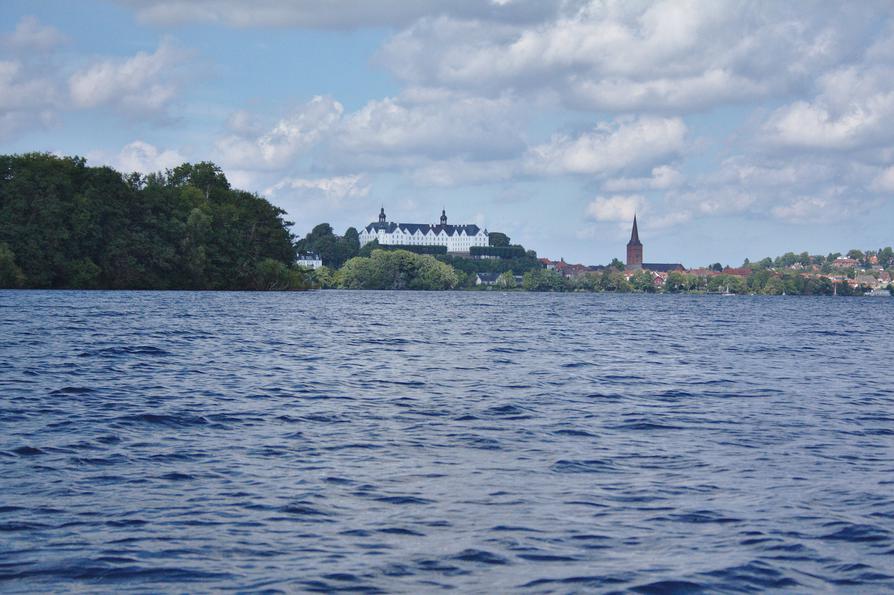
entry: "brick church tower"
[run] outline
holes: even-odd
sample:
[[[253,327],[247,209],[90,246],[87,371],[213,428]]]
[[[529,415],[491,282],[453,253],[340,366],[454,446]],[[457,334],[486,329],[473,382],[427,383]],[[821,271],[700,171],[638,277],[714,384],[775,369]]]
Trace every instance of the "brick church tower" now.
[[[627,255],[626,264],[628,269],[638,269],[642,268],[643,256],[643,245],[639,240],[636,216],[634,216],[631,238],[627,245]]]

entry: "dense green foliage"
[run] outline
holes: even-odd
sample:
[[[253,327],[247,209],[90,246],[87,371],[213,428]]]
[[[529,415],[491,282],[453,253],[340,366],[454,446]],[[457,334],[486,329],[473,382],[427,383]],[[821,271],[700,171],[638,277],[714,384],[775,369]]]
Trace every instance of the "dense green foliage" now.
[[[334,235],[333,228],[327,223],[321,223],[313,228],[313,230],[302,239],[297,242],[296,249],[299,253],[306,252],[318,254],[325,266],[337,269],[350,259],[358,255],[360,249],[358,231],[352,227],[348,228],[343,236]]]
[[[385,250],[403,250],[415,253],[415,254],[442,255],[447,255],[447,245],[378,245],[378,248]]]
[[[459,271],[472,278],[478,273],[503,273],[509,271],[521,275],[530,270],[538,270],[543,268],[543,264],[536,258],[536,254],[529,252],[520,258],[504,259],[475,259],[452,255],[439,256],[438,259]]]
[[[805,267],[817,266],[824,274],[834,271],[833,262],[843,254],[839,253],[831,253],[825,256],[821,255],[811,255],[805,251],[799,254],[789,252],[775,258],[767,257],[754,263],[747,259],[743,262],[743,267],[759,269],[778,269],[791,267],[796,264]],[[863,251],[856,249],[852,249],[847,252],[846,256],[856,261],[861,268],[870,268],[873,264],[873,258],[877,259],[877,265],[885,269],[894,267],[894,249],[889,246],[876,250],[869,250]]]
[[[231,188],[221,170],[211,163],[185,164],[163,173],[144,176],[137,174],[123,175],[107,167],[88,167],[83,158],[31,154],[0,157],[0,285],[38,288],[261,289],[297,288],[304,285],[302,273],[291,268],[296,256],[283,211],[259,196]]]
[[[505,233],[497,232],[491,232],[488,234],[489,246],[498,247],[507,247],[511,245],[510,239]]]
[[[435,290],[454,289],[460,282],[460,277],[454,269],[429,255],[420,255],[404,250],[374,250],[370,257],[355,257],[348,261],[335,275],[334,286],[350,289],[384,289]]]
[[[495,257],[505,259],[511,259],[524,258],[526,254],[525,249],[521,246],[474,246],[470,247],[470,255],[474,257],[479,256]]]

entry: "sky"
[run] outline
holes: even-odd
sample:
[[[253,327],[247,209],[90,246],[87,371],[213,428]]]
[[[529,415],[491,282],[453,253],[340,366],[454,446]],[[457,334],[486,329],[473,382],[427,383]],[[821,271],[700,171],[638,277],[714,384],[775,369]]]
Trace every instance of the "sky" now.
[[[260,194],[285,210],[297,236],[326,221],[339,232],[373,222],[383,205],[390,221],[435,223],[444,207],[451,223],[475,223],[553,259],[599,265],[624,256],[633,214],[637,214],[645,261],[701,266],[717,261],[733,265],[791,251],[823,254],[894,245],[894,2],[869,0],[854,2],[685,0],[642,2],[634,0],[290,0],[4,0],[0,5],[0,153],[40,151],[85,156],[90,164],[147,173],[201,160],[218,163],[234,186]]]

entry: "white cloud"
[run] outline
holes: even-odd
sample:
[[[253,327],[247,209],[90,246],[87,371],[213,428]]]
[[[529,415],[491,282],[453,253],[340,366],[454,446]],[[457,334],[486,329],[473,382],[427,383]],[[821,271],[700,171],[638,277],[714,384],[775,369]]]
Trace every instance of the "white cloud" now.
[[[229,118],[230,133],[217,140],[216,147],[220,159],[225,166],[284,172],[307,160],[333,173],[362,170],[408,171],[417,180],[427,180],[428,185],[442,185],[499,173],[494,165],[523,155],[526,146],[520,134],[516,107],[508,100],[471,98],[421,90],[414,90],[399,97],[371,101],[357,111],[346,114],[342,105],[331,98],[317,97],[280,120],[270,129],[263,131],[248,112],[238,112]]]
[[[67,39],[55,27],[42,25],[36,17],[26,16],[20,20],[12,33],[0,37],[4,45],[15,49],[45,51],[63,43]]]
[[[46,126],[54,121],[59,103],[58,89],[52,78],[38,74],[34,76],[21,62],[14,60],[0,60],[0,139],[9,137],[34,126]]]
[[[94,151],[87,154],[89,160],[107,164],[124,173],[138,172],[144,174],[164,171],[184,163],[186,159],[176,149],[160,149],[149,143],[137,139],[123,147],[117,154],[111,155],[103,151]]]
[[[223,164],[243,168],[274,169],[282,168],[290,164],[326,138],[339,122],[344,110],[343,106],[332,98],[317,96],[280,120],[267,132],[257,133],[258,126],[246,112],[237,112],[230,120],[231,129],[234,133],[219,139],[215,146]]]
[[[124,172],[133,172],[148,173],[160,171],[175,167],[187,161],[177,150],[171,149],[162,150],[148,143],[139,140],[126,145],[119,153],[115,159],[116,168]]]
[[[35,105],[51,106],[57,102],[56,89],[51,79],[39,77],[35,78],[30,77],[24,65],[17,61],[0,61],[0,112],[11,112],[19,110],[31,110]]]
[[[872,189],[883,192],[894,192],[894,165],[883,170],[872,182]]]
[[[589,217],[598,221],[606,221],[627,222],[631,221],[636,213],[642,213],[646,205],[646,201],[644,197],[639,195],[618,195],[607,197],[601,195],[587,205],[586,212]]]
[[[451,187],[472,184],[491,184],[509,181],[519,174],[519,162],[512,160],[469,161],[458,158],[446,159],[448,160],[434,161],[416,166],[411,175],[411,179],[418,186],[441,187]]]
[[[577,174],[599,174],[631,170],[651,166],[656,162],[677,156],[684,150],[687,127],[680,118],[662,118],[644,117],[638,119],[599,125],[592,130],[573,137],[565,135],[554,136],[549,143],[536,146],[529,151],[527,161],[529,171],[556,174],[572,173]]]
[[[676,169],[667,165],[662,165],[653,168],[649,177],[631,178],[617,178],[607,180],[602,186],[603,190],[610,192],[623,192],[649,190],[662,190],[678,186],[682,184],[684,180],[684,176]]]
[[[162,114],[175,98],[181,86],[180,66],[187,53],[176,48],[169,40],[163,40],[154,53],[140,52],[128,59],[104,59],[74,73],[69,79],[69,89],[72,101],[77,108],[90,108],[109,106],[129,114],[140,115]]]
[[[287,192],[300,195],[321,196],[328,200],[337,202],[346,199],[367,197],[371,189],[371,185],[365,176],[358,175],[324,178],[309,179],[301,178],[287,178],[280,181],[266,190],[264,194],[270,196],[278,195]]]
[[[471,160],[490,160],[521,154],[525,147],[512,113],[515,109],[510,100],[452,96],[424,102],[408,100],[404,98],[389,98],[379,101],[372,101],[344,119],[334,142],[337,151],[350,153],[374,161],[384,156],[402,156],[414,159],[420,156],[436,159],[446,159],[459,156]]]
[[[817,82],[817,95],[813,101],[799,100],[776,110],[763,129],[769,141],[777,145],[811,149],[842,150],[858,148],[894,141],[894,130],[889,124],[894,116],[894,63],[889,65],[877,64],[850,65],[833,70],[821,76]]]
[[[558,17],[533,24],[494,23],[442,14],[423,18],[387,42],[378,59],[409,84],[446,87],[490,95],[511,92],[527,95],[552,94],[568,107],[598,111],[687,111],[793,91],[865,43],[876,25],[878,4],[803,7],[781,3],[749,4],[723,0],[667,0],[648,3],[591,1],[564,3]]]
[[[802,197],[782,205],[777,206],[772,208],[772,213],[775,217],[793,222],[797,222],[814,221],[824,219],[823,213],[829,214],[833,209],[833,205],[824,198],[814,197]],[[842,211],[837,211],[836,216],[843,215]]]

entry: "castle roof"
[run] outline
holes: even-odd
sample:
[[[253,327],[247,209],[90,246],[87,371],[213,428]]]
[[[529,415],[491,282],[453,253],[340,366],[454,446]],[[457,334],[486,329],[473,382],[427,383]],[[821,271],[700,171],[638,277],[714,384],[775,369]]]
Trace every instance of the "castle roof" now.
[[[392,222],[380,223],[373,222],[366,226],[365,231],[369,233],[374,233],[381,230],[387,233],[395,233],[398,229],[403,233],[414,235],[419,232],[423,235],[431,234],[436,235],[445,234],[451,237],[455,235],[465,234],[467,236],[471,236],[478,235],[481,230],[478,226],[473,224],[467,225],[444,225],[404,223],[396,223]]]

